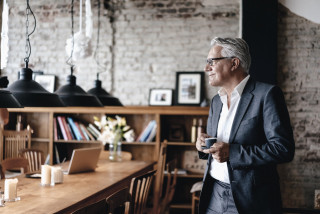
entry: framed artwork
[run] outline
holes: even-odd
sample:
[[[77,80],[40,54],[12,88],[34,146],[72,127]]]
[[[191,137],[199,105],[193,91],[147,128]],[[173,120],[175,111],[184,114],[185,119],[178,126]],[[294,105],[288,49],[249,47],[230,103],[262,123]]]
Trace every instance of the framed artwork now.
[[[176,72],[176,105],[192,105],[199,106],[201,102],[203,99],[203,90],[204,72]]]
[[[172,100],[173,90],[171,89],[150,89],[149,98],[149,105],[152,106],[171,106],[172,104]]]
[[[37,82],[48,91],[52,93],[55,91],[55,75],[35,75],[34,78],[35,81]]]

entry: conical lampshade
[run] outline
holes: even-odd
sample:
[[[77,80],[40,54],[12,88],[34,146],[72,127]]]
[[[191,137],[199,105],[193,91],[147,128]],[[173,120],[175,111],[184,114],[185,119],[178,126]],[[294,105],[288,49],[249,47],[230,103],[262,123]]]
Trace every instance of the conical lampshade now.
[[[33,71],[31,69],[27,68],[22,68],[21,71],[20,75],[20,79],[16,81],[7,88],[19,102],[23,107],[62,107],[64,106],[62,102],[58,96],[45,90],[40,84],[33,80],[32,79],[32,75]]]
[[[101,81],[99,80],[95,80],[95,87],[87,91],[87,93],[91,94],[96,96],[104,106],[123,106],[121,102],[120,102],[118,98],[112,96],[106,91],[101,87]]]
[[[76,106],[97,107],[101,107],[103,106],[96,96],[94,96],[85,92],[82,88],[77,85],[76,84],[76,77],[72,75],[69,75],[67,79],[67,85],[65,85],[61,87],[55,92],[61,99],[66,106]]]
[[[4,90],[0,90],[0,108],[21,108],[21,106],[19,102],[17,100],[12,94],[10,91]]]

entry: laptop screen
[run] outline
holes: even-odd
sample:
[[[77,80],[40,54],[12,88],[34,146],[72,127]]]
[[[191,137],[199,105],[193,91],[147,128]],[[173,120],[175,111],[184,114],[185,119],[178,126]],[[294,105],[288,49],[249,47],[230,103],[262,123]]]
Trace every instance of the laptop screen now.
[[[71,174],[78,173],[82,172],[93,171],[96,169],[99,156],[101,151],[101,147],[96,147],[92,148],[88,148],[74,149],[72,155],[66,175],[67,174]]]

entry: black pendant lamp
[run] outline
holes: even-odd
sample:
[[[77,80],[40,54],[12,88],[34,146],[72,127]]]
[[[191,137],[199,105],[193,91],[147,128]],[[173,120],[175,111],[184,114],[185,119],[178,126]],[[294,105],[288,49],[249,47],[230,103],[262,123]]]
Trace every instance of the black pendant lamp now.
[[[121,102],[120,102],[118,98],[112,96],[106,91],[101,87],[102,82],[97,78],[97,80],[95,80],[95,87],[89,90],[88,89],[88,93],[96,96],[104,106],[123,106]]]
[[[21,106],[19,102],[17,100],[12,94],[11,92],[7,90],[3,90],[1,89],[0,92],[0,108],[21,108]],[[6,76],[2,76],[4,77],[0,77],[0,88],[4,88],[6,88],[9,82]]]
[[[71,67],[71,73],[72,74],[67,77],[67,84],[63,86],[62,86],[55,92],[61,99],[66,106],[75,106],[96,107],[101,107],[103,106],[96,96],[94,96],[85,92],[82,88],[77,85],[76,84],[76,78],[73,74],[73,67]]]
[[[119,99],[110,95],[107,91],[102,88],[102,83],[99,79],[99,71],[97,74],[97,78],[95,81],[95,87],[87,91],[87,93],[91,94],[96,96],[104,106],[123,106]],[[99,46],[100,26],[101,22],[100,21],[100,0],[98,0],[98,21],[97,42],[96,49],[94,55],[94,57],[97,63],[98,67],[101,67],[97,58],[97,54]]]
[[[20,79],[15,82],[8,87],[9,92],[10,91],[23,107],[60,107],[64,106],[62,102],[59,97],[55,94],[51,93],[46,90],[38,83],[32,80],[32,75],[33,71],[28,67],[29,58],[31,54],[31,46],[29,36],[35,31],[36,25],[36,20],[34,15],[31,9],[29,4],[29,0],[27,0],[27,10],[26,33],[26,56],[24,60],[27,68],[22,68],[20,74]],[[30,34],[28,30],[29,20],[29,14],[33,15],[35,26],[34,24],[34,28]]]
[[[101,107],[103,106],[96,96],[94,96],[85,92],[80,86],[76,85],[76,78],[73,74],[74,66],[72,62],[74,47],[74,29],[73,16],[73,12],[74,0],[72,0],[71,8],[72,36],[72,47],[70,56],[67,61],[67,64],[69,64],[71,69],[71,73],[67,78],[67,84],[63,86],[62,86],[55,92],[61,99],[66,106],[74,106],[93,107]]]

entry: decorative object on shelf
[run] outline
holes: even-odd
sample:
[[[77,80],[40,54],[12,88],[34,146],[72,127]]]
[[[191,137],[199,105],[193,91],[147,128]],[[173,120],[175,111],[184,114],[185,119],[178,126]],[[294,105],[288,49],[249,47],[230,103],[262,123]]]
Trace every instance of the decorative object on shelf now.
[[[205,160],[199,159],[198,154],[198,152],[194,150],[187,150],[183,152],[182,165],[183,168],[187,170],[188,174],[189,173],[203,174],[206,167],[207,161],[208,160]]]
[[[35,31],[36,25],[36,19],[31,9],[29,4],[29,0],[27,0],[26,17],[26,55],[24,59],[26,67],[21,69],[20,75],[20,79],[16,81],[7,88],[15,97],[23,107],[60,107],[64,106],[62,102],[58,96],[47,91],[38,83],[33,80],[32,81],[32,77],[33,71],[28,67],[29,59],[31,52],[30,35]],[[30,24],[29,15],[31,14],[34,20],[34,27],[29,34],[29,22]]]
[[[34,80],[40,84],[42,86],[48,91],[52,93],[55,91],[55,79],[56,79],[55,75],[35,75]]]
[[[197,139],[197,120],[198,119],[194,118],[193,119],[191,130],[191,143],[195,143]]]
[[[98,20],[97,41],[96,48],[94,54],[94,58],[97,64],[98,70],[102,70],[100,71],[98,71],[96,76],[97,78],[95,81],[95,87],[87,91],[87,93],[91,94],[97,97],[104,106],[123,106],[119,99],[115,97],[114,97],[105,90],[102,87],[102,83],[100,79],[99,81],[99,74],[107,70],[106,69],[106,68],[100,64],[100,60],[98,60],[98,53],[100,37],[100,28],[101,24],[100,17],[100,4],[101,6],[100,0],[98,0]]]
[[[78,106],[97,107],[101,107],[103,106],[96,96],[94,96],[85,92],[80,86],[76,85],[76,78],[73,74],[74,68],[73,60],[74,44],[74,31],[73,14],[74,0],[72,0],[71,9],[71,21],[72,25],[71,29],[72,33],[72,46],[70,56],[67,60],[67,64],[70,65],[71,74],[67,77],[67,84],[63,86],[62,86],[55,92],[61,99],[66,106]]]
[[[173,90],[171,89],[150,89],[149,98],[149,105],[152,106],[171,106],[172,104],[172,100]]]
[[[174,142],[183,142],[185,139],[185,130],[183,125],[173,124],[172,123],[169,127],[169,133],[168,140]]]
[[[203,90],[204,72],[176,72],[176,105],[190,105],[199,106],[204,97]]]
[[[126,124],[126,120],[124,117],[120,117],[116,114],[115,119],[110,117],[104,116],[100,119],[98,117],[94,117],[94,122],[98,127],[101,131],[101,133],[98,139],[104,144],[109,143],[109,160],[114,161],[121,161],[121,142],[124,138],[127,142],[133,142],[135,137],[134,131]]]
[[[315,191],[315,195],[314,208],[316,209],[320,209],[320,189],[316,189]]]

